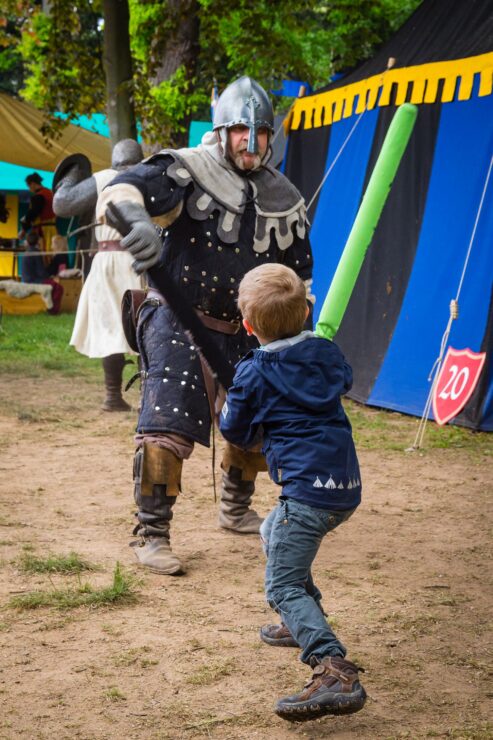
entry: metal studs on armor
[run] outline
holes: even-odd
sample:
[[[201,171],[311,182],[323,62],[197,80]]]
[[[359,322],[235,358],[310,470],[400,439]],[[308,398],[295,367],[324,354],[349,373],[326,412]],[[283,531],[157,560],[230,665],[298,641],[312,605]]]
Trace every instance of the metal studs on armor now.
[[[218,246],[217,250],[220,252],[220,250],[221,252],[223,248],[222,246]]]
[[[230,278],[230,282],[233,283],[235,282],[235,278],[231,277]]]
[[[211,236],[211,232],[209,230],[208,232],[207,230],[206,235],[210,237]]]
[[[176,407],[174,409],[173,407],[173,412],[176,413],[180,410]]]
[[[183,371],[183,375],[187,375],[190,373],[187,371]]]
[[[213,247],[212,242],[209,241],[207,244],[208,247],[212,247],[212,245]]]
[[[165,368],[165,371],[169,371],[170,369],[167,365]]]
[[[195,237],[191,237],[190,241],[191,243],[195,243],[196,240]]]
[[[165,377],[162,381],[163,383],[167,383],[168,381],[167,377],[166,379]]]
[[[202,276],[206,276],[207,273],[205,272],[207,271],[203,271],[201,272]]]
[[[188,282],[188,278],[184,277],[183,280],[183,282]]]
[[[184,268],[187,272],[189,269],[190,269],[188,265],[185,265]]]
[[[213,276],[213,280],[216,282],[218,282],[219,279],[218,276]]]
[[[240,251],[241,250],[237,247],[237,249],[236,247],[234,251],[236,251],[234,252],[238,254]]]
[[[155,409],[155,411],[160,411],[160,407],[158,406],[156,406]]]

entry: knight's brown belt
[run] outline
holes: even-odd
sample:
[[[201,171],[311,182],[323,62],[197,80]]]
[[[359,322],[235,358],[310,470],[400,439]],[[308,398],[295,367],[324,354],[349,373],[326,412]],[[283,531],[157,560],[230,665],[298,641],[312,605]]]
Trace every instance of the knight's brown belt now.
[[[195,310],[204,325],[208,328],[223,334],[232,335],[237,334],[240,328],[240,321],[226,321],[207,315],[200,310],[195,308]],[[157,300],[165,306],[166,302],[160,292],[150,287],[147,292],[146,298],[151,298]]]
[[[124,251],[124,247],[122,249],[120,240],[110,240],[106,241],[102,241],[98,242],[98,251]]]

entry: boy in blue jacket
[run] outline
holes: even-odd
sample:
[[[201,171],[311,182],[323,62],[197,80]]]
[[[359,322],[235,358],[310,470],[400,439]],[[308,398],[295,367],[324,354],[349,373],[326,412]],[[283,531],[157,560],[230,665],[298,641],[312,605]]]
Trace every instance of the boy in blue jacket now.
[[[351,388],[352,372],[336,344],[302,329],[308,314],[304,284],[291,269],[279,264],[264,264],[247,273],[240,284],[238,302],[246,331],[258,339],[261,348],[250,352],[238,363],[233,386],[229,389],[220,418],[220,431],[228,441],[242,448],[248,448],[263,440],[262,452],[266,455],[270,476],[282,489],[278,504],[261,525],[261,536],[267,559],[265,580],[266,596],[270,605],[281,617],[281,625],[268,625],[261,629],[261,639],[270,645],[301,647],[301,660],[314,668],[312,679],[299,694],[279,699],[274,710],[286,720],[302,721],[330,714],[358,712],[364,705],[366,693],[359,681],[357,666],[345,658],[346,651],[326,620],[321,605],[321,594],[312,579],[311,567],[324,536],[350,517],[361,501],[361,478],[350,424],[339,398]]]

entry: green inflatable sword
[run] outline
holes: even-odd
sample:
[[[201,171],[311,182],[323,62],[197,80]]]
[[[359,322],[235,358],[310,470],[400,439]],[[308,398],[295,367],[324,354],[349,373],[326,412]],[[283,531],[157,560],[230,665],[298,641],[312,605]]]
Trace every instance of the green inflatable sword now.
[[[398,168],[413,129],[417,114],[417,106],[406,103],[398,108],[390,125],[358,212],[321,310],[315,333],[323,338],[332,339],[338,331],[366,254]]]

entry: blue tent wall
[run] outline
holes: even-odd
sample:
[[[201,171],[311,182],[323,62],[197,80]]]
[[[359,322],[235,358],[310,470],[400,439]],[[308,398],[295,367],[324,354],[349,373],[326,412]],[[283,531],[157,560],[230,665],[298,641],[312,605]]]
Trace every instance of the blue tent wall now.
[[[338,263],[358,209],[362,195],[365,173],[379,111],[375,110],[365,114],[359,122],[351,139],[351,147],[344,150],[337,161],[320,193],[310,233],[310,237],[316,268],[314,275],[312,292],[318,299],[315,305],[314,319],[317,320],[327,290]],[[355,118],[351,117],[332,126],[325,171],[330,168],[355,122]]]
[[[440,350],[441,338],[448,322],[450,300],[455,298],[493,149],[493,102],[492,79],[493,0],[475,0],[470,6],[457,0],[424,0],[413,15],[377,55],[340,80],[295,103],[284,170],[309,203],[334,157],[341,155],[309,212],[314,260],[314,292],[318,300],[314,315],[316,319],[343,249],[367,183],[395,109],[395,101],[416,97],[419,108],[417,123],[393,185],[336,338],[354,369],[354,384],[350,396],[358,401],[421,416],[430,387],[428,377]],[[453,322],[448,346],[486,352],[487,358],[477,389],[455,422],[476,429],[493,430],[493,176],[489,183],[459,301],[459,319]],[[340,148],[357,120],[354,90],[370,90],[375,108],[366,110],[343,152]],[[390,56],[394,59],[395,80],[388,100],[382,101],[384,73]],[[450,61],[448,78],[433,78],[435,64]],[[378,93],[372,81],[378,80]]]
[[[367,403],[419,415],[423,410],[429,389],[427,379],[439,351],[441,338],[448,321],[450,301],[456,294],[493,150],[493,126],[487,123],[493,121],[493,96],[478,98],[473,95],[470,101],[443,103],[424,218],[413,268],[398,322],[383,364]],[[479,352],[487,324],[493,276],[493,178],[488,187],[459,301],[459,319],[453,322],[448,344],[459,350],[466,347]],[[484,413],[481,429],[493,430],[493,415],[490,408],[490,414]]]

